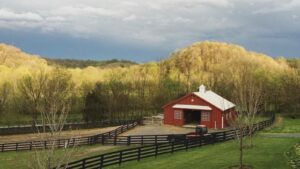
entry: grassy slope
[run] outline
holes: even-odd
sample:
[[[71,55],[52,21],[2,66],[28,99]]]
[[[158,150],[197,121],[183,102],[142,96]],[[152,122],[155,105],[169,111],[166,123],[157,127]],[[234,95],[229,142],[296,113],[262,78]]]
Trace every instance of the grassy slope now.
[[[229,142],[212,145],[194,149],[187,152],[179,152],[172,155],[168,154],[160,156],[156,158],[151,158],[145,159],[141,162],[131,162],[122,164],[119,168],[118,166],[109,167],[107,168],[128,169],[141,169],[139,168],[148,169],[186,169],[190,168],[197,169],[225,169],[232,165],[238,164],[238,158],[237,143],[234,141],[229,141]],[[287,159],[284,153],[299,140],[295,139],[277,138],[269,138],[257,137],[255,140],[255,148],[246,150],[245,157],[245,163],[253,165],[257,169],[266,169],[270,168],[275,169],[284,169],[289,168],[288,166]]]
[[[264,132],[273,133],[300,133],[300,118],[293,119],[288,117],[282,118],[284,117],[279,116],[275,118],[277,119],[276,120],[274,126],[271,128],[264,130]]]

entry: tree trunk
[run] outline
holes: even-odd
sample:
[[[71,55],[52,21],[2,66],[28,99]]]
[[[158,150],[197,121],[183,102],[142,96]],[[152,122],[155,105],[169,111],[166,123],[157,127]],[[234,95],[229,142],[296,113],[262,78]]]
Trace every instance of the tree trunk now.
[[[243,167],[243,135],[241,131],[240,134],[240,167],[238,168],[242,169]]]
[[[248,146],[252,147],[253,145],[253,139],[252,141],[253,137],[253,128],[251,127],[249,128],[250,132],[249,136],[250,138],[249,137],[250,141],[250,145]]]

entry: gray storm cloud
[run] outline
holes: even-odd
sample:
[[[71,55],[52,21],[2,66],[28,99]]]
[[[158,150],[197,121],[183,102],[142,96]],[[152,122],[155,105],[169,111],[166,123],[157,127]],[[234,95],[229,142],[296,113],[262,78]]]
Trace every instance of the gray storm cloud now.
[[[39,30],[44,33],[51,32],[57,32],[72,36],[88,38],[103,37],[131,43],[142,43],[146,45],[163,45],[175,48],[195,41],[204,40],[219,40],[232,42],[250,46],[256,43],[271,42],[277,39],[289,37],[291,42],[298,40],[300,32],[300,2],[296,0],[154,0],[150,1],[130,0],[119,1],[115,0],[53,0],[49,2],[37,0],[20,1],[14,0],[2,0],[0,3],[0,29],[12,29],[17,30],[32,29]]]

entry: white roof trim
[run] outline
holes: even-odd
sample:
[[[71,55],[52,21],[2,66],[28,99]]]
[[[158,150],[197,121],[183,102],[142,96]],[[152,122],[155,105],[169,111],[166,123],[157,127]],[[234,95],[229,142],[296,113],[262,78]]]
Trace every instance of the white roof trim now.
[[[194,92],[195,95],[201,98],[215,106],[221,110],[224,111],[229,109],[235,107],[235,103],[234,105],[233,103],[229,101],[217,94],[211,91],[206,91],[202,93],[198,92]]]
[[[213,110],[208,106],[194,105],[179,104],[175,104],[173,107],[173,108],[184,109],[201,110]]]

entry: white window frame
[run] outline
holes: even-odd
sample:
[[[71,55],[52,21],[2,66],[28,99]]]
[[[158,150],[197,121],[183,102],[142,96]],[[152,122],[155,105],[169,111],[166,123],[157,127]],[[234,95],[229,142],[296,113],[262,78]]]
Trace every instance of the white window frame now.
[[[210,112],[201,112],[201,121],[210,121]]]
[[[182,118],[182,110],[174,110],[174,119],[179,120],[183,119]]]

